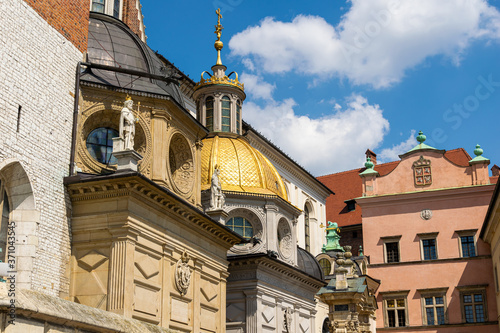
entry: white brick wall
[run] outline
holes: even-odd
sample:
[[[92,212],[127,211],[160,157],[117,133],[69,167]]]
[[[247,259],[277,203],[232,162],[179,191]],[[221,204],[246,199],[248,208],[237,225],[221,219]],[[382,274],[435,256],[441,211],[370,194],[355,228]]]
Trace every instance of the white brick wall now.
[[[70,209],[70,203],[63,184],[63,177],[68,175],[71,142],[74,86],[76,65],[82,58],[82,53],[38,15],[31,7],[22,0],[1,0],[0,6],[0,166],[5,160],[12,159],[20,161],[30,179],[35,199],[36,208],[40,213],[40,222],[37,228],[38,244],[33,262],[32,288],[56,296],[68,292],[69,282],[66,272],[70,255],[70,225],[67,216]],[[22,106],[19,132],[16,132],[18,109],[18,105]]]

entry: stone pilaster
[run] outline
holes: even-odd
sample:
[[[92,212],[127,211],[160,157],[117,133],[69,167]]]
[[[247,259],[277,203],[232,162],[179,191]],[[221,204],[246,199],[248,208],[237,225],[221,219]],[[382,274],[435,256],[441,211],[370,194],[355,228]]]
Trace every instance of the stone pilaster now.
[[[111,246],[111,252],[109,276],[108,296],[107,309],[108,311],[123,315],[127,317],[131,317],[133,309],[132,308],[134,291],[133,288],[134,261],[135,244],[135,240],[130,237],[123,236],[114,240]]]
[[[260,296],[257,290],[246,290],[244,291],[246,298],[246,333],[259,333],[261,326],[260,319],[258,315],[259,296]]]

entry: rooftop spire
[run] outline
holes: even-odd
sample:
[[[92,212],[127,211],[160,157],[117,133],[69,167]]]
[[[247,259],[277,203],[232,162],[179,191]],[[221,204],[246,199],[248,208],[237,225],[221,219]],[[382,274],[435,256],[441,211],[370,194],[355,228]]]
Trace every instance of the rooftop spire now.
[[[216,13],[218,17],[218,23],[219,24],[215,25],[215,30],[216,29],[214,33],[217,35],[217,39],[214,44],[214,46],[217,51],[217,60],[216,65],[222,65],[221,56],[220,57],[220,52],[223,47],[223,42],[220,40],[223,27],[220,22],[220,20],[222,17],[220,10],[220,8],[216,9]]]

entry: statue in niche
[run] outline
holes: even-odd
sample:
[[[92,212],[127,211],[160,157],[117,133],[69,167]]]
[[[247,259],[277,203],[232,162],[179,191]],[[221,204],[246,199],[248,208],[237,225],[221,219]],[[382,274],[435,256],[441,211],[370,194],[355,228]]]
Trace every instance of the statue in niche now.
[[[123,138],[123,150],[134,150],[135,125],[135,120],[132,109],[133,105],[133,100],[128,95],[124,103],[124,106],[121,111],[119,130],[119,135],[122,140]]]
[[[224,205],[225,201],[225,196],[222,191],[220,180],[219,178],[220,172],[218,165],[216,165],[211,179],[211,188],[210,207],[212,210],[215,209],[222,209]]]

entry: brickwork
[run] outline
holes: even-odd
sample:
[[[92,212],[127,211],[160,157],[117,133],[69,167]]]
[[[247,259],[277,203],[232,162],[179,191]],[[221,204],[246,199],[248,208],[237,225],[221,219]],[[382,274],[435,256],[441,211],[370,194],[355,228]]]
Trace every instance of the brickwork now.
[[[50,0],[46,0],[42,1],[38,0],[25,0],[41,17],[74,45],[82,52],[86,51],[87,47],[88,26],[90,6],[90,0],[74,0],[70,1]]]
[[[71,139],[75,73],[77,62],[82,59],[81,45],[77,46],[67,40],[57,27],[53,28],[24,0],[5,0],[0,2],[0,94],[0,170],[10,161],[19,161],[29,178],[34,196],[36,210],[40,213],[34,233],[38,239],[33,258],[32,276],[22,277],[31,280],[31,288],[56,296],[65,296],[70,288],[67,269],[70,255],[69,219],[70,213],[70,204],[63,182],[63,177],[68,175]],[[53,8],[56,1],[30,1],[45,14],[51,9],[56,10],[52,15],[48,14],[48,21],[55,22],[55,16],[66,14]],[[71,39],[83,43],[82,36],[85,30]],[[58,28],[72,32],[67,23],[61,23]],[[83,23],[77,19],[74,27],[81,27]],[[65,10],[73,11],[74,5],[68,5]],[[88,8],[87,1],[78,1],[84,3],[83,7]],[[67,17],[76,16],[78,12],[74,12]],[[18,250],[22,253],[22,240]]]
[[[141,23],[139,19],[139,9],[140,3],[136,3],[140,0],[123,0],[123,10],[122,21],[136,34],[141,38],[141,30],[140,32]]]

